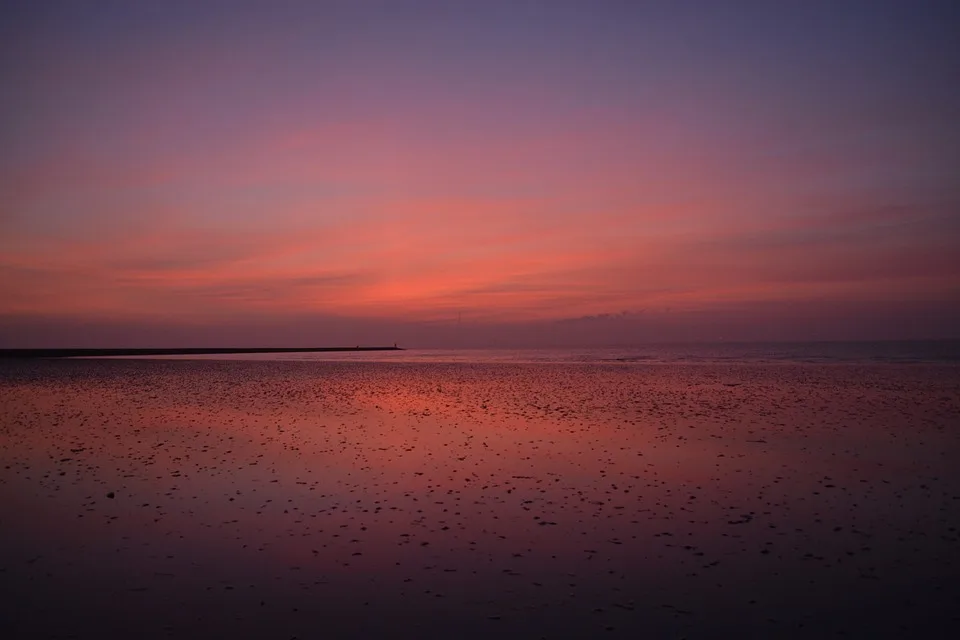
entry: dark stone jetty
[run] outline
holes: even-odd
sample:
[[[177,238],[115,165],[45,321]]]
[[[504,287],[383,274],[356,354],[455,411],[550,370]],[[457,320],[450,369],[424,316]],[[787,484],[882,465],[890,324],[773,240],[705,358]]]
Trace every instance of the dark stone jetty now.
[[[80,357],[152,356],[181,355],[251,354],[255,353],[338,352],[395,351],[404,350],[396,346],[358,346],[354,347],[288,347],[276,348],[266,347],[244,348],[36,348],[0,349],[0,358],[57,358]]]

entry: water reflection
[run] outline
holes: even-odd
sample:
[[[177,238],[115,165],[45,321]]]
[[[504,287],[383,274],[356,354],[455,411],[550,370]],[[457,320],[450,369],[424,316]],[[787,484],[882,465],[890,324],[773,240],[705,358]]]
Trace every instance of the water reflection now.
[[[6,578],[31,587],[19,591],[20,624],[38,618],[43,633],[62,631],[79,621],[132,633],[136,618],[161,621],[136,633],[163,636],[211,625],[238,633],[367,635],[411,624],[427,635],[564,635],[721,632],[733,629],[778,636],[867,627],[881,635],[902,626],[941,622],[958,594],[948,577],[955,566],[958,477],[946,453],[958,453],[958,435],[944,428],[958,417],[956,370],[850,369],[811,367],[640,367],[496,365],[343,365],[318,363],[90,362],[21,364],[3,377],[4,508],[20,516],[3,534]],[[886,608],[866,619],[861,608],[878,603]]]

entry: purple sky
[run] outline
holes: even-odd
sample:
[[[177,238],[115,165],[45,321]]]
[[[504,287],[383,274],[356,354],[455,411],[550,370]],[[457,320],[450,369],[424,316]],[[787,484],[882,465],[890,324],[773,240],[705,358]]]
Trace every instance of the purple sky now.
[[[960,338],[960,47],[955,43],[960,11],[952,2],[604,2],[357,2],[6,2],[0,10],[3,97],[0,130],[0,346],[262,346],[394,343],[416,346],[534,346],[701,340]]]

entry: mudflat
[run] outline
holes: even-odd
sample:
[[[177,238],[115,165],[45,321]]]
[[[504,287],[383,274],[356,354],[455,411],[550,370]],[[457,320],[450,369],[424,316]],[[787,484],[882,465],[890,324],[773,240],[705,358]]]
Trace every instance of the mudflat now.
[[[960,618],[960,367],[948,365],[685,364],[514,364],[123,360],[0,361],[0,578],[4,626],[17,638],[78,637],[520,637],[952,637]]]

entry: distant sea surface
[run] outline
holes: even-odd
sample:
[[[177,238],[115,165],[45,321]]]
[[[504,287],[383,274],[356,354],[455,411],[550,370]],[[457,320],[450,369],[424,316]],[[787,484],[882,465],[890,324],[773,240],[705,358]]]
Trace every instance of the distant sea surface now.
[[[163,358],[183,359],[388,362],[407,363],[480,363],[653,364],[711,364],[782,363],[855,364],[960,363],[960,340],[932,341],[820,342],[786,342],[655,344],[624,347],[582,348],[500,349],[425,349],[409,348],[401,351],[357,352],[236,354],[199,356],[163,356]]]

